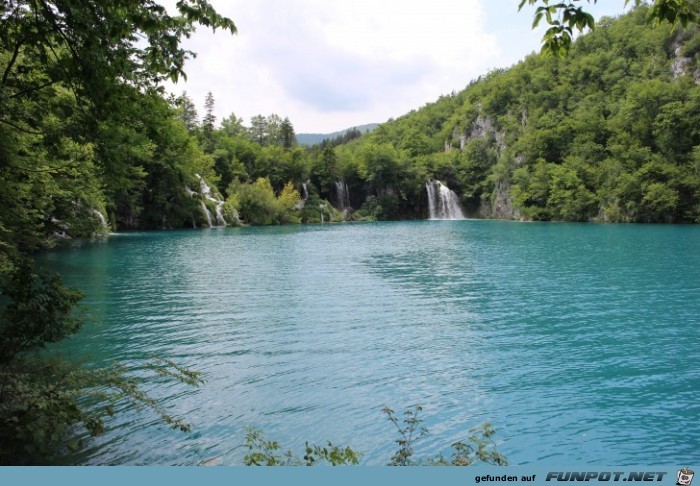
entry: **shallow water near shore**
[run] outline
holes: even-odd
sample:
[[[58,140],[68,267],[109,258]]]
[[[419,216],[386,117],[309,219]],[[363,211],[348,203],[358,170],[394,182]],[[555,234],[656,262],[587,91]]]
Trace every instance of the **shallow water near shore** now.
[[[398,411],[420,403],[430,435],[415,445],[418,458],[447,451],[450,444],[467,436],[469,429],[488,419],[497,430],[498,449],[514,464],[694,464],[700,459],[700,282],[700,226],[551,224],[465,220],[238,228],[117,234],[104,241],[59,249],[39,257],[46,266],[60,272],[69,284],[84,291],[91,322],[61,350],[71,357],[89,356],[89,363],[105,365],[118,360],[138,369],[154,353],[200,371],[207,382],[197,389],[154,382],[146,388],[172,412],[193,424],[189,434],[169,430],[148,413],[126,408],[108,423],[109,430],[76,460],[88,464],[195,464],[214,456],[224,464],[241,464],[246,426],[255,426],[287,448],[302,454],[304,441],[347,444],[363,453],[363,465],[386,464],[395,449],[396,432],[380,411],[386,405]]]

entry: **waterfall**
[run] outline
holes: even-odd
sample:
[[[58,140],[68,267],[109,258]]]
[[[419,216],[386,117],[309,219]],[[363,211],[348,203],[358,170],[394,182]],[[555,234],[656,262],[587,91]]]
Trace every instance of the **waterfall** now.
[[[205,181],[198,173],[196,176],[200,182],[200,189],[199,193],[192,191],[189,187],[185,187],[186,192],[191,196],[201,195],[207,200],[214,203],[216,208],[215,211],[215,217],[216,225],[213,224],[214,220],[211,213],[204,202],[203,200],[201,204],[202,213],[206,216],[209,228],[216,227],[223,227],[227,225],[225,218],[224,218],[222,210],[225,203],[218,194],[212,194],[210,186]]]
[[[204,202],[201,202],[201,208],[203,213],[206,217],[207,219],[209,228],[213,227],[212,221],[212,217],[211,213],[207,207]]]
[[[449,220],[464,219],[463,213],[459,204],[459,200],[457,194],[439,181],[435,180],[426,182],[426,186],[428,198],[429,219],[436,220]]]
[[[298,210],[304,209],[306,201],[307,201],[309,195],[308,190],[308,186],[307,188],[308,181],[302,183],[302,189],[303,193],[302,196],[302,200],[294,206],[294,209],[300,209]]]
[[[217,225],[221,227],[226,226],[226,222],[223,216],[222,209],[224,205],[224,202],[219,200],[216,205],[216,215]]]
[[[202,195],[209,196],[211,193],[211,189],[202,177],[198,174],[197,175],[198,179],[199,177],[200,183],[200,192]]]
[[[337,208],[345,214],[350,210],[350,198],[349,191],[347,185],[344,181],[337,181],[335,184],[336,189],[337,201]]]
[[[95,209],[92,210],[93,215],[97,217],[97,218],[100,222],[101,226],[108,229],[108,225],[105,216],[99,210]]]

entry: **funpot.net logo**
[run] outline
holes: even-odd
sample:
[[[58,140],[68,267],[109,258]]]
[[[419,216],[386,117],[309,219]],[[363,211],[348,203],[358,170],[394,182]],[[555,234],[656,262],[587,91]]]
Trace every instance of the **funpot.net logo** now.
[[[676,484],[679,486],[690,486],[694,475],[694,472],[685,467],[677,472],[677,480]]]

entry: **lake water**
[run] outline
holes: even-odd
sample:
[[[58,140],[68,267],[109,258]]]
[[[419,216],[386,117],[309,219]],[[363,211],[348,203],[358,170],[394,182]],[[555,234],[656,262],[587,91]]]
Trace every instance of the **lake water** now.
[[[386,405],[398,411],[420,403],[430,435],[415,445],[418,458],[446,451],[452,442],[467,437],[469,429],[488,419],[497,430],[498,449],[514,464],[698,464],[700,453],[700,226],[543,224],[488,221],[417,221],[409,222],[131,233],[44,254],[43,262],[62,273],[68,283],[84,290],[92,321],[63,350],[71,356],[90,356],[90,362],[108,364],[117,359],[137,368],[154,353],[202,372],[207,382],[198,389],[154,383],[147,388],[174,414],[186,417],[194,429],[190,434],[169,430],[148,413],[125,409],[80,460],[89,464],[193,464],[218,455],[224,464],[241,464],[246,426],[254,426],[299,453],[305,441],[347,444],[363,452],[363,465],[386,464],[395,449],[396,432],[380,411]]]

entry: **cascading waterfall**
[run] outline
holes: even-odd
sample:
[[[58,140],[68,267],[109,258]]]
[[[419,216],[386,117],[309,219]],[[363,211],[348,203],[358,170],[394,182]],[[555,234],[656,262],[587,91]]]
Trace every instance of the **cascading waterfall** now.
[[[458,197],[456,193],[443,184],[439,180],[427,181],[426,186],[428,198],[429,219],[434,220],[455,220],[464,219],[464,215],[460,206]]]
[[[99,220],[102,227],[107,228],[108,226],[106,219],[102,212],[96,209],[93,209],[92,212],[97,218]]]
[[[337,200],[337,205],[338,209],[346,216],[350,209],[350,198],[349,191],[347,185],[344,181],[337,181],[335,184]]]
[[[200,202],[203,214],[207,217],[208,225],[210,228],[213,227],[212,220],[212,215],[211,213],[204,202]]]
[[[218,226],[226,226],[226,222],[223,215],[222,210],[224,203],[223,201],[219,201],[218,203],[217,201],[216,212],[216,217]]]
[[[200,182],[200,193],[207,200],[213,202],[216,206],[215,213],[216,225],[213,224],[214,219],[211,212],[203,201],[201,203],[202,213],[206,216],[209,228],[216,227],[221,227],[226,226],[226,222],[222,210],[225,203],[218,196],[214,197],[212,194],[210,187],[198,173],[197,176]],[[198,194],[186,187],[187,192],[191,195]]]
[[[308,186],[307,188],[308,181],[302,183],[302,189],[303,193],[302,196],[302,200],[293,207],[296,209],[300,209],[298,210],[304,209],[306,201],[307,201],[309,195],[308,190]]]

